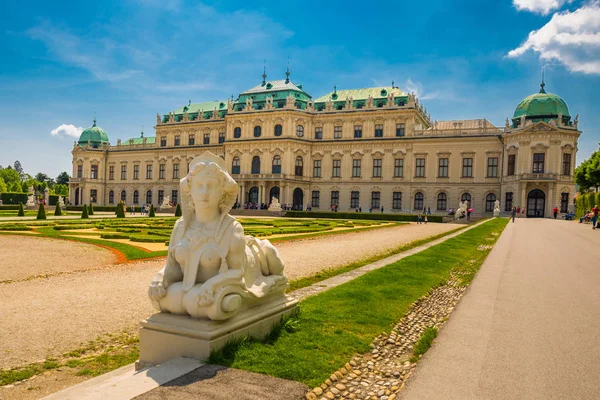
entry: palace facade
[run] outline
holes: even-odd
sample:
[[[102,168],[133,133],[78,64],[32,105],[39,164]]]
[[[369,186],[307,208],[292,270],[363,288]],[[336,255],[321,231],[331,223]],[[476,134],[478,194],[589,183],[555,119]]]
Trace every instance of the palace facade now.
[[[265,73],[261,83],[233,99],[187,105],[157,117],[154,136],[141,136],[111,144],[106,133],[95,124],[83,132],[73,148],[73,173],[69,184],[71,204],[93,203],[109,206],[123,200],[127,205],[160,204],[166,196],[176,203],[179,199],[179,180],[186,174],[189,162],[206,149],[224,158],[231,174],[240,186],[238,199],[242,203],[269,203],[272,197],[295,208],[330,211],[334,204],[342,211],[363,210],[410,213],[430,208],[432,213],[444,214],[466,199],[476,216],[491,214],[496,200],[501,201],[501,211],[509,211],[512,206],[526,207],[529,217],[550,216],[555,205],[563,212],[571,210],[575,187],[573,177],[578,138],[578,117],[572,118],[564,99],[545,91],[543,81],[539,91],[522,100],[504,127],[497,127],[485,119],[445,121],[434,121],[414,94],[404,92],[395,86],[332,91],[314,100],[302,87],[291,82],[287,71],[285,80],[267,81]]]

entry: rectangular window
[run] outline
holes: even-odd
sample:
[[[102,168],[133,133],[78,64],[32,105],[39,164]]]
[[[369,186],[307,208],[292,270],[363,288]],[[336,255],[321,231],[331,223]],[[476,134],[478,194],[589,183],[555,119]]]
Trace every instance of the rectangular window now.
[[[134,180],[138,180],[139,178],[139,165],[134,165],[133,168],[133,178]]]
[[[360,177],[361,173],[361,160],[353,160],[352,177]]]
[[[473,159],[471,158],[463,158],[462,178],[463,177],[471,177],[473,176],[472,171],[473,173]]]
[[[394,170],[394,177],[403,177],[403,159],[395,159]]]
[[[179,164],[173,164],[173,179],[179,179]]]
[[[164,190],[158,190],[158,203],[161,204],[163,203],[164,199]]]
[[[515,171],[516,155],[513,154],[508,156],[507,173],[508,176],[513,176],[515,175]]]
[[[312,191],[312,197],[311,206],[314,207],[318,208],[319,207],[320,199],[320,191]]]
[[[97,189],[91,189],[90,192],[90,202],[92,203],[96,203],[97,201]]]
[[[93,179],[98,179],[98,165],[92,165],[91,167],[91,171],[90,178]]]
[[[332,177],[340,177],[341,175],[341,160],[333,160],[333,166],[332,173]]]
[[[402,208],[402,192],[393,192],[393,197],[392,208],[394,209],[401,210]]]
[[[178,190],[172,190],[171,199],[171,201],[174,203],[172,204],[177,204],[178,202]]]
[[[146,179],[152,179],[152,165],[148,164],[150,165],[147,165],[146,174]]]
[[[83,172],[83,167],[82,165],[78,165],[77,168],[77,178],[82,178]]]
[[[563,156],[563,163],[562,174],[567,176],[571,175],[571,154],[569,153],[564,153]]]
[[[335,126],[334,129],[334,139],[338,139],[342,138],[342,126]]]
[[[374,159],[373,162],[373,177],[381,177],[382,175],[382,159]]]
[[[544,169],[545,153],[534,153],[533,156],[533,164],[532,173],[540,173],[538,174],[544,173]]]
[[[127,169],[126,165],[122,165],[121,168],[121,180],[126,180]]]
[[[399,123],[397,124],[396,125],[396,136],[399,137],[405,136],[405,124],[403,123]]]
[[[351,194],[351,198],[350,207],[355,209],[359,207],[359,191],[352,191]]]
[[[321,176],[321,160],[314,160],[313,163],[313,177],[318,178],[322,177]]]
[[[323,128],[321,127],[316,127],[315,130],[315,138],[316,140],[320,140],[323,139]]]
[[[354,128],[354,138],[362,138],[362,125],[355,125]]]
[[[511,192],[506,192],[505,195],[505,211],[509,212],[512,211],[513,203],[513,193]]]
[[[160,164],[159,167],[159,179],[165,179],[166,164]]]
[[[379,209],[380,207],[380,192],[378,191],[374,191],[373,193],[372,191],[371,202],[371,208],[374,209]]]
[[[166,144],[167,140],[166,136],[162,136],[160,140],[160,146],[162,147],[166,147]]]
[[[498,158],[496,157],[489,157],[488,160],[487,173],[487,177],[492,177],[494,178],[498,176]]]
[[[114,174],[115,170],[114,166],[109,166],[109,180],[114,180]]]
[[[568,211],[569,197],[569,193],[561,193],[561,201],[560,212],[563,213],[567,213]]]
[[[225,134],[224,132],[220,132],[219,135],[219,144],[220,144],[224,143],[225,139]]]
[[[375,126],[375,137],[383,137],[383,124],[378,124],[376,125]]]
[[[206,145],[210,144],[210,134],[204,134],[203,137],[203,144]]]
[[[448,177],[448,169],[449,159],[447,158],[440,158],[439,160],[438,177]]]
[[[191,145],[195,145],[195,134],[190,134],[188,138],[188,144]]]
[[[181,142],[181,138],[180,135],[176,135],[175,138],[174,142],[175,146],[180,146]]]
[[[339,206],[339,191],[331,191],[331,206]]]
[[[415,177],[425,177],[425,158],[417,158],[416,160]]]

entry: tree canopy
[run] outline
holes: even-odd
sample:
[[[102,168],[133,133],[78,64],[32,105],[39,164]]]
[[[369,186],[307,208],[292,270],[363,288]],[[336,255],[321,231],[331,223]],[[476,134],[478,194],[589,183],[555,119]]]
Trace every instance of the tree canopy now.
[[[46,174],[42,172],[38,172],[34,177],[24,171],[21,163],[17,159],[13,166],[9,165],[4,168],[0,165],[0,192],[7,192],[26,193],[29,187],[33,187],[36,191],[40,192],[44,191],[47,187],[50,189],[50,194],[54,194],[64,196],[68,196],[68,190],[69,174],[66,172],[61,172],[56,179],[51,178]]]
[[[589,158],[585,160],[575,169],[574,178],[577,185],[579,185],[579,190],[582,192],[600,186],[600,150],[596,150]]]

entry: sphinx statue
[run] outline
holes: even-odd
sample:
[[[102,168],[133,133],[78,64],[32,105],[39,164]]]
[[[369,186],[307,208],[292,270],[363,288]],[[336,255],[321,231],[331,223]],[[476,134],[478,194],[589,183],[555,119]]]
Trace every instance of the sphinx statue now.
[[[269,212],[270,211],[278,212],[283,210],[282,209],[278,199],[277,198],[273,196],[271,200],[271,202],[268,208]]]
[[[460,201],[459,204],[458,208],[455,213],[455,219],[457,220],[463,218],[465,218],[467,215],[467,211],[468,205],[466,199],[464,202]]]
[[[288,285],[287,277],[283,273],[284,265],[276,248],[267,240],[261,240],[244,234],[244,230],[240,223],[229,214],[239,192],[238,186],[227,171],[223,159],[207,151],[191,161],[188,174],[180,182],[180,192],[182,196],[182,216],[176,222],[171,235],[166,264],[152,279],[148,293],[154,308],[162,312],[216,321],[229,319],[239,312],[271,298],[283,295]]]
[[[499,217],[500,215],[500,201],[496,199],[493,212],[493,216],[495,217]]]

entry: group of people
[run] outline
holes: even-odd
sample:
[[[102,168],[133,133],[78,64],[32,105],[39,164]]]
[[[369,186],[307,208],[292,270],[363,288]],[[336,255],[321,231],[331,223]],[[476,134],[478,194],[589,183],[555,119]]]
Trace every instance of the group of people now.
[[[139,211],[140,215],[149,215],[150,209],[151,204],[145,204],[137,207],[133,205],[129,207],[130,215],[136,215],[136,209]],[[126,203],[122,202],[125,210],[127,210],[128,205],[127,207]]]
[[[525,217],[525,211],[526,211],[524,207],[522,208],[519,206],[514,206],[511,211],[511,216],[513,224],[516,217]]]
[[[600,224],[598,221],[598,217],[600,209],[597,204],[595,207],[585,213],[583,217],[580,218],[579,222],[581,223],[590,221],[592,224],[592,229],[600,228]]]

